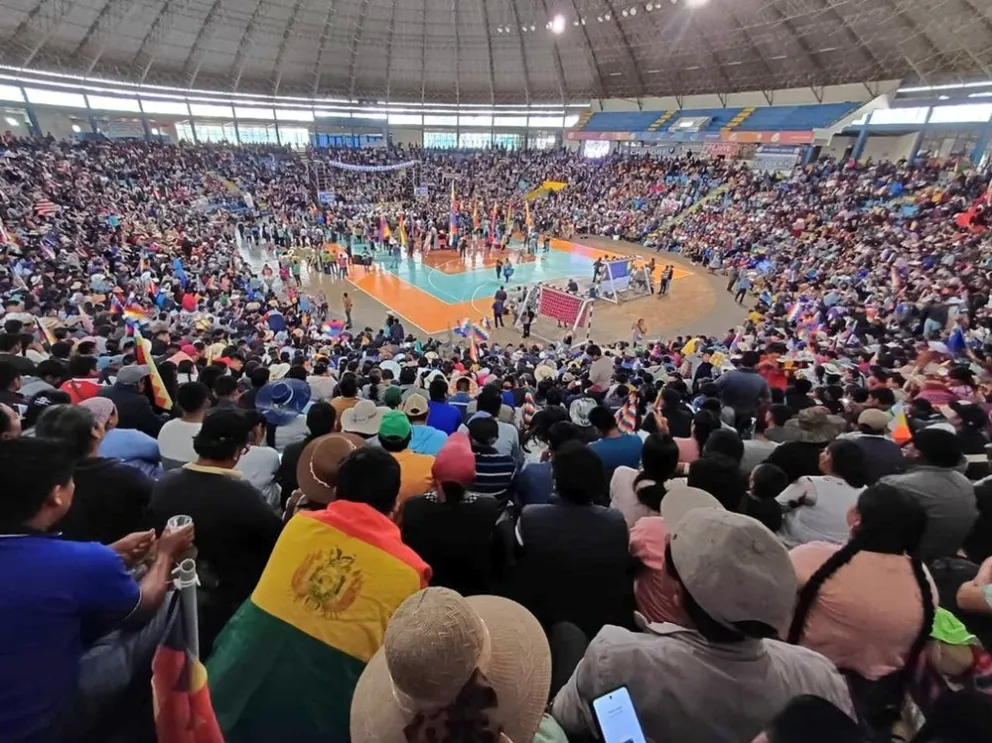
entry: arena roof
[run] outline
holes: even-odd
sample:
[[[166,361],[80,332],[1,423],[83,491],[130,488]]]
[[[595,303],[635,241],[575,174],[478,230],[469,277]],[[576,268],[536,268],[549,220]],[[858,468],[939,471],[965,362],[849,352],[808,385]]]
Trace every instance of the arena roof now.
[[[924,83],[992,77],[992,5],[986,0],[662,0],[632,3],[624,0],[0,0],[0,64],[150,84],[265,94],[343,97],[347,99],[476,103],[560,102],[598,98],[713,93],[812,86],[899,78]]]

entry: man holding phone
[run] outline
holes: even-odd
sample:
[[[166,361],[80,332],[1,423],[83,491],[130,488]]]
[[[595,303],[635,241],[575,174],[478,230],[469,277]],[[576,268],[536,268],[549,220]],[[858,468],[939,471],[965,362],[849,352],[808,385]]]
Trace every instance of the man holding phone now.
[[[710,743],[751,739],[796,695],[811,694],[825,698],[851,714],[852,707],[846,684],[831,662],[817,653],[773,639],[790,620],[798,582],[787,552],[773,533],[754,519],[712,507],[697,507],[691,494],[683,499],[674,491],[662,503],[662,514],[672,533],[666,552],[666,568],[677,586],[679,600],[688,619],[685,627],[668,623],[649,625],[640,634],[608,625],[594,638],[571,677],[554,699],[552,713],[569,736],[579,738],[597,730],[594,711],[597,698],[626,687],[647,740]],[[605,743],[625,743],[631,736],[625,732]]]

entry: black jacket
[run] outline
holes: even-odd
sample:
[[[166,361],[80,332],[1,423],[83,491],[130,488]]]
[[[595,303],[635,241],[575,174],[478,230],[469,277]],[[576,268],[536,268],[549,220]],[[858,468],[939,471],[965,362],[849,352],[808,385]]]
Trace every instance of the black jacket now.
[[[109,544],[131,533],[149,528],[147,510],[152,493],[153,481],[139,470],[111,458],[96,457],[82,460],[76,464],[73,476],[75,491],[70,509],[52,529],[75,541],[93,541]]]
[[[157,414],[148,398],[130,385],[116,384],[101,390],[100,395],[113,401],[117,409],[119,420],[118,427],[124,429],[133,429],[141,431],[156,439],[167,418],[163,415]]]

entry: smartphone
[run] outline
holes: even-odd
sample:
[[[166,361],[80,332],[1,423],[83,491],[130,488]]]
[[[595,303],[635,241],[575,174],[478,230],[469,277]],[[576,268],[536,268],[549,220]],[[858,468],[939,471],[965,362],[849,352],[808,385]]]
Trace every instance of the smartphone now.
[[[647,743],[628,689],[624,686],[599,696],[593,700],[591,706],[594,717],[604,743]]]

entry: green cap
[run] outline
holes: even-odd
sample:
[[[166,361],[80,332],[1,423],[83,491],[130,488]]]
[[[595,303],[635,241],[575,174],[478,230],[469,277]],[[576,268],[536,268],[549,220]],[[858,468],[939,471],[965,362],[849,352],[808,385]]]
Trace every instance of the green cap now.
[[[964,624],[950,612],[945,609],[937,607],[931,633],[931,637],[949,645],[966,645],[976,643],[976,637],[968,631]]]
[[[398,386],[392,385],[385,390],[383,400],[386,405],[391,408],[396,408],[402,403],[402,391]]]
[[[396,410],[385,413],[382,419],[379,430],[379,438],[390,438],[403,439],[410,436],[412,429],[411,424],[406,414]]]

